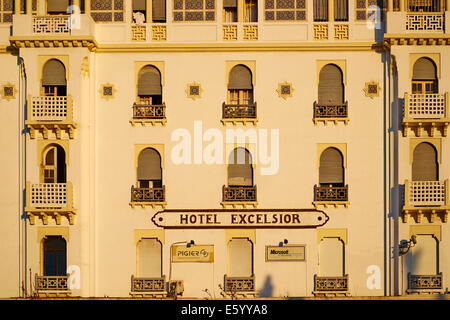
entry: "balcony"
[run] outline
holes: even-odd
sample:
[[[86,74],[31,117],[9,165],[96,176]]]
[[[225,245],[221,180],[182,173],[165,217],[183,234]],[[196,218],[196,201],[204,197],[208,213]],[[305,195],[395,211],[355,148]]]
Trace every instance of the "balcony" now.
[[[53,15],[41,16],[18,14],[13,15],[13,16],[13,22],[12,35],[10,39],[12,46],[17,48],[26,47],[30,48],[39,47],[86,47],[91,51],[98,45],[94,39],[96,25],[89,14],[73,15]]]
[[[244,298],[255,297],[259,296],[255,290],[255,276],[253,275],[249,277],[229,277],[225,275],[224,278],[224,282],[225,286],[224,291],[225,295],[228,295],[232,297],[236,297],[240,296]]]
[[[160,105],[143,104],[133,103],[133,117],[130,121],[133,127],[137,122],[144,126],[149,123],[153,126],[158,123],[162,124],[164,127],[167,121],[166,118],[166,106],[164,103]]]
[[[256,102],[253,104],[223,104],[222,113],[222,117],[221,122],[225,125],[228,123],[232,123],[234,126],[238,123],[242,123],[246,125],[251,122],[254,126],[258,122],[257,117],[257,106]]]
[[[435,275],[416,275],[408,274],[408,286],[407,293],[444,293],[443,287],[442,282],[443,284],[443,277],[442,273]]]
[[[74,218],[76,211],[73,206],[73,188],[71,182],[63,183],[45,183],[33,184],[27,181],[26,188],[26,205],[25,210],[30,220],[30,224],[35,225],[35,216],[42,218],[44,226],[48,224],[48,216],[54,216],[57,225],[61,225],[61,216],[66,216],[71,226],[74,224]]]
[[[444,181],[413,181],[405,180],[405,202],[402,210],[403,216],[403,222],[407,222],[410,215],[414,216],[417,223],[421,222],[423,216],[427,214],[429,222],[434,222],[439,214],[442,222],[447,222],[448,216],[448,212],[450,211],[449,198],[449,181],[448,179]]]
[[[326,186],[320,186],[314,185],[314,199],[313,204],[316,208],[320,205],[322,205],[326,208],[331,205],[335,207],[342,204],[346,209],[349,205],[348,196],[348,186],[337,187],[332,185]]]
[[[326,126],[330,121],[337,125],[337,122],[344,122],[345,125],[347,125],[349,121],[348,114],[348,101],[343,104],[321,105],[314,101],[314,115],[313,120],[315,125],[320,122],[323,122]]]
[[[313,292],[315,296],[349,296],[348,287],[348,275],[340,276],[327,277],[314,275],[314,292]]]
[[[49,132],[54,132],[57,139],[61,139],[63,131],[68,135],[70,139],[74,139],[74,132],[77,126],[73,119],[73,102],[71,96],[42,96],[34,97],[28,96],[27,120],[25,122],[30,132],[30,136],[32,139],[36,138],[36,132],[41,132],[44,139],[48,139],[49,135]]]
[[[223,196],[221,204],[224,208],[228,206],[232,206],[234,208],[241,205],[244,209],[248,206],[257,207],[257,191],[256,186],[225,186],[224,184],[223,189],[223,193],[222,191]]]
[[[136,206],[141,206],[143,209],[146,206],[150,206],[153,208],[160,205],[163,209],[166,207],[165,186],[163,186],[160,188],[140,188],[132,186],[131,189],[131,200],[130,204],[133,209]]]
[[[131,290],[130,295],[133,297],[165,297],[167,294],[166,289],[166,285],[165,276],[162,277],[152,278],[134,277],[134,274],[131,278]]]
[[[435,134],[436,129],[440,131],[442,136],[447,136],[447,129],[450,122],[450,117],[448,109],[448,93],[442,94],[411,94],[405,93],[404,98],[404,114],[402,123],[403,127],[403,135],[407,136],[409,128],[414,132],[416,136],[420,137],[425,129],[432,138]]]
[[[38,296],[45,296],[49,297],[56,296],[69,296],[71,293],[68,285],[69,281],[69,275],[63,276],[38,276],[36,273],[35,278],[35,289]]]

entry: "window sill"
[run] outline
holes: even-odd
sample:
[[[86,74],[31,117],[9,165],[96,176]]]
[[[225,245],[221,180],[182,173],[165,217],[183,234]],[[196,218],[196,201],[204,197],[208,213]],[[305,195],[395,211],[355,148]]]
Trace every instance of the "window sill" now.
[[[316,125],[321,122],[325,123],[324,124],[324,125],[328,125],[328,123],[332,123],[337,126],[338,122],[342,122],[346,125],[348,125],[349,119],[350,118],[346,117],[344,118],[313,118],[314,125]]]
[[[41,218],[44,225],[48,225],[48,216],[54,216],[57,225],[61,225],[61,216],[66,216],[68,220],[70,225],[73,225],[76,212],[75,208],[66,208],[58,209],[56,208],[40,209],[25,207],[25,211],[30,219],[30,224],[35,226],[36,217]]]
[[[141,206],[143,209],[147,206],[152,208],[153,209],[157,208],[158,206],[162,208],[163,209],[165,209],[167,205],[167,202],[160,202],[154,201],[156,202],[147,201],[143,201],[145,202],[130,202],[129,204],[133,209],[137,206]]]
[[[414,132],[417,137],[424,136],[423,131],[429,131],[429,136],[434,137],[436,129],[440,131],[442,136],[446,138],[449,124],[450,124],[450,119],[448,118],[423,119],[403,118],[402,122],[403,130],[403,136],[407,138],[409,129]]]
[[[27,120],[25,123],[30,131],[30,135],[31,139],[36,139],[36,132],[42,132],[43,139],[48,139],[49,131],[54,131],[57,139],[61,139],[61,132],[64,131],[67,133],[70,139],[74,139],[74,132],[77,126],[75,122],[71,121],[51,121],[47,120],[43,121],[35,121]]]
[[[133,127],[137,124],[140,124],[145,127],[147,124],[151,124],[152,127],[156,125],[156,124],[160,124],[163,126],[165,126],[167,122],[167,120],[166,118],[158,119],[136,119],[134,118],[130,120],[130,122]]]
[[[257,208],[258,202],[256,201],[223,201],[222,200],[221,205],[223,208],[232,207],[233,209],[241,207],[245,210],[248,206],[249,207]]]
[[[412,216],[416,223],[421,223],[423,216],[427,217],[427,218],[430,223],[436,222],[436,217],[439,215],[441,221],[444,223],[448,222],[448,214],[450,210],[450,206],[423,206],[418,207],[412,206],[404,206],[402,210],[402,219],[403,223],[407,223],[410,216]]]
[[[255,126],[257,125],[258,119],[256,118],[232,118],[228,119],[221,119],[222,124],[226,126],[227,124],[231,124],[234,126],[235,126],[240,123],[241,123],[245,126],[247,126],[247,124],[251,124]]]
[[[328,208],[328,206],[333,206],[336,208],[339,206],[343,206],[347,209],[350,203],[349,201],[314,201],[312,202],[315,208],[316,208],[319,206],[323,206],[326,208]]]

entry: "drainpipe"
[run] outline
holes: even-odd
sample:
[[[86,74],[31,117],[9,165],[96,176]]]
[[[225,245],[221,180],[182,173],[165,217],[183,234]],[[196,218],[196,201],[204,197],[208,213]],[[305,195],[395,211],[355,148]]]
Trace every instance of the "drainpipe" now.
[[[18,53],[19,71],[19,135],[18,139],[19,149],[19,182],[18,180],[19,188],[19,203],[18,207],[19,217],[19,265],[22,261],[22,274],[19,278],[19,287],[22,292],[22,297],[26,299],[28,290],[27,277],[27,217],[25,211],[25,196],[26,192],[25,188],[26,184],[26,141],[25,118],[25,111],[27,107],[26,102],[27,93],[25,65],[23,60]]]

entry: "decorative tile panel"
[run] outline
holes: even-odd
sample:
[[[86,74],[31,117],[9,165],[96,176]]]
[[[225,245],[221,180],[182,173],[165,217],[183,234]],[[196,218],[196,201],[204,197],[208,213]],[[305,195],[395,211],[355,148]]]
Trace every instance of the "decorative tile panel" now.
[[[10,83],[6,83],[8,84],[2,85],[1,90],[1,97],[9,101],[9,100],[14,99],[16,98],[17,90],[15,85]]]
[[[174,22],[189,21],[215,21],[215,0],[174,0],[173,14],[174,16]]]
[[[306,21],[306,0],[265,0],[264,11],[264,16],[266,21]]]
[[[282,99],[287,99],[288,97],[292,97],[294,89],[291,83],[284,81],[283,83],[279,83],[276,91],[278,92],[279,97],[284,98]]]
[[[91,0],[91,15],[94,21],[99,22],[124,22],[124,9],[123,0]]]
[[[10,23],[12,22],[13,8],[13,0],[0,0],[0,23]]]
[[[187,95],[187,97],[193,99],[193,100],[201,98],[201,96],[203,92],[203,90],[200,84],[196,82],[192,82],[187,85],[187,89],[185,91]]]

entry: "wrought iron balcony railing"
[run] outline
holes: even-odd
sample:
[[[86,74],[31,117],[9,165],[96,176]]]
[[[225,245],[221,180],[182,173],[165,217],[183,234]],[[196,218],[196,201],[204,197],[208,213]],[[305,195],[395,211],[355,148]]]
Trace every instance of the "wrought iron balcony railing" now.
[[[148,293],[166,292],[166,285],[165,276],[161,277],[150,278],[140,277],[134,277],[134,274],[131,279],[131,292]]]
[[[166,106],[164,103],[160,105],[144,104],[139,104],[135,103],[133,106],[133,119],[165,119],[166,117]]]
[[[319,186],[315,185],[314,188],[314,201],[336,202],[339,201],[348,201],[348,186],[338,187],[330,185],[331,186]]]
[[[348,291],[348,275],[340,276],[327,277],[325,276],[319,276],[315,275],[314,277],[315,291],[319,292],[334,291]]]
[[[254,292],[255,290],[255,276],[253,275],[249,277],[229,277],[225,275],[225,292],[229,293],[250,292]]]
[[[442,290],[443,288],[443,277],[441,273],[440,274],[434,275],[416,275],[408,274],[408,289],[411,290]]]
[[[256,102],[253,104],[223,104],[223,108],[222,117],[224,119],[256,119],[257,117],[257,106]]]
[[[142,188],[131,186],[131,204],[134,208],[134,205],[143,205],[147,204],[152,206],[156,204],[165,206],[166,197],[165,194],[165,185],[160,188]]]
[[[314,105],[314,119],[343,119],[348,118],[348,102],[346,102],[342,104],[319,104],[315,102]]]
[[[36,34],[54,35],[63,34],[71,34],[70,23],[70,15],[59,15],[57,16],[37,16],[33,17],[32,22],[33,33]]]
[[[225,186],[224,184],[223,189],[223,201],[226,202],[235,202],[233,201],[240,202],[256,202],[257,200],[257,191],[256,186]]]
[[[69,275],[63,276],[41,276],[35,275],[35,288],[38,292],[41,291],[63,291],[68,292],[69,288],[68,283]]]

